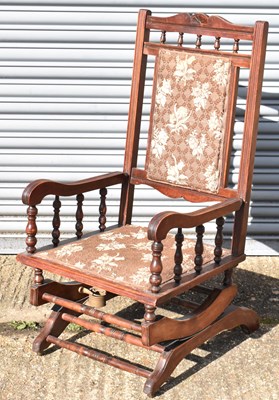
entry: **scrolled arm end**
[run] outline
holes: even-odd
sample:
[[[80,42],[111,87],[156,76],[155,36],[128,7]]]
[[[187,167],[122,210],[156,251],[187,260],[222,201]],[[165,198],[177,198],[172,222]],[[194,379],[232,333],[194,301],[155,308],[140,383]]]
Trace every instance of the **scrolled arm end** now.
[[[148,227],[148,239],[154,241],[159,242],[166,238],[167,234],[172,228],[176,227],[179,219],[180,214],[176,212],[163,212],[156,214],[151,220]]]
[[[22,202],[27,205],[35,205],[40,204],[40,203],[45,195],[43,197],[38,194],[41,192],[46,193],[44,192],[49,191],[49,188],[53,182],[53,181],[43,179],[39,179],[32,182],[27,185],[23,192],[22,197]]]

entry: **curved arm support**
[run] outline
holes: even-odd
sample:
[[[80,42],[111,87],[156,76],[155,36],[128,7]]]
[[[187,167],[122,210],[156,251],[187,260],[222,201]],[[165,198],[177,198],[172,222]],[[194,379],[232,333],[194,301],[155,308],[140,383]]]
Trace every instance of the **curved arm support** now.
[[[167,234],[171,229],[176,228],[191,228],[200,225],[227,214],[235,211],[239,210],[243,202],[242,199],[227,199],[222,202],[211,206],[206,207],[188,214],[184,214],[176,212],[163,212],[159,213],[153,217],[149,224],[148,229],[148,239],[155,241],[161,241],[166,238]]]
[[[22,196],[22,200],[24,204],[29,205],[35,205],[40,204],[44,197],[48,195],[67,196],[76,195],[87,192],[93,190],[122,183],[128,178],[127,174],[124,174],[120,172],[114,172],[87,179],[74,182],[70,183],[61,183],[49,180],[36,180],[30,183],[25,189]]]

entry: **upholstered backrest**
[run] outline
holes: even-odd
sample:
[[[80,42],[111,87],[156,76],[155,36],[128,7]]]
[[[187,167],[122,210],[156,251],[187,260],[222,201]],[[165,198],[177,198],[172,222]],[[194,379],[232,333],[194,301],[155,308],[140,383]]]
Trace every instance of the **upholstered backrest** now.
[[[229,89],[232,66],[230,60],[224,56],[203,54],[182,49],[165,49],[161,48],[156,59],[149,134],[149,143],[146,163],[147,179],[207,192],[215,193],[219,190],[222,165],[222,154],[226,122],[227,100]]]

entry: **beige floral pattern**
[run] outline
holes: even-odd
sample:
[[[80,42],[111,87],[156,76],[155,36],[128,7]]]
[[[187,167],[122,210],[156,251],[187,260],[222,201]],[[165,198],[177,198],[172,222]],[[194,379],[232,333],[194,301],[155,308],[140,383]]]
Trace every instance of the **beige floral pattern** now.
[[[170,116],[170,121],[167,125],[171,131],[176,133],[180,133],[187,129],[187,122],[190,117],[190,113],[189,112],[186,108],[181,106],[177,110],[177,106],[175,104],[173,111],[173,112]]]
[[[176,69],[174,73],[175,78],[179,81],[180,80],[185,83],[189,80],[193,80],[194,78],[194,74],[197,72],[192,68],[190,66],[195,59],[195,57],[194,56],[181,60],[179,56],[177,57],[176,58]]]
[[[185,165],[181,160],[178,163],[174,155],[172,155],[172,156],[174,163],[175,164],[172,164],[168,161],[166,161],[167,171],[168,175],[167,176],[167,180],[170,182],[181,184],[185,184],[188,178],[187,177],[187,176],[182,173],[181,172]]]
[[[99,267],[102,269],[104,265],[108,267],[117,267],[118,263],[116,262],[120,261],[124,261],[124,257],[119,255],[119,253],[118,253],[114,255],[110,255],[106,253],[101,256],[93,260],[91,264],[92,267]]]
[[[147,177],[152,180],[169,183],[198,190],[216,193],[219,188],[220,172],[222,165],[223,140],[226,117],[226,99],[230,82],[231,61],[218,55],[210,55],[176,50],[160,49],[156,62],[157,73],[157,79],[153,89],[154,93],[153,115],[150,122],[149,139],[151,150],[148,154],[146,162]]]
[[[147,229],[142,227],[126,225],[122,227],[85,238],[73,243],[62,244],[57,248],[53,248],[49,250],[35,253],[34,258],[43,259],[55,265],[59,264],[72,270],[81,271],[92,278],[100,276],[106,279],[116,281],[126,286],[148,291],[150,286],[149,282],[150,274],[150,263],[152,259],[151,241],[147,239]],[[163,264],[162,278],[162,282],[166,282],[173,278],[173,274],[175,247],[174,234],[169,234],[163,242],[164,247],[161,259]],[[183,246],[183,274],[193,270],[195,253],[194,254],[195,240],[184,239]],[[214,247],[206,244],[204,246],[204,264],[214,259]]]
[[[216,188],[216,183],[219,173],[219,171],[215,169],[215,168],[214,164],[212,164],[208,166],[204,174],[206,183],[206,189],[213,192]]]
[[[124,243],[120,243],[113,241],[108,241],[110,242],[101,243],[95,248],[99,251],[115,250],[125,248],[125,244]]]
[[[215,64],[214,67],[215,73],[213,77],[213,80],[220,85],[225,86],[226,86],[227,82],[227,67],[226,63],[223,62],[223,59],[218,59]]]
[[[161,131],[157,130],[155,131],[153,137],[151,144],[152,153],[156,158],[160,158],[162,155],[165,149],[167,143],[168,137],[167,132],[163,129],[159,130]]]
[[[218,117],[216,111],[213,111],[210,116],[210,118],[208,122],[208,126],[209,130],[213,133],[216,139],[220,139],[222,134],[222,122],[223,124],[222,118]]]
[[[68,256],[72,255],[72,254],[77,252],[81,252],[83,248],[82,247],[82,246],[75,244],[71,244],[66,248],[62,248],[57,250],[58,255],[63,257],[64,256]]]
[[[200,160],[202,156],[207,145],[206,136],[206,134],[205,133],[201,133],[196,130],[194,130],[189,136],[186,140],[189,146],[192,151],[192,154],[195,156]]]
[[[205,109],[209,98],[210,94],[212,94],[210,90],[209,89],[209,84],[208,82],[204,83],[197,82],[195,86],[193,87],[192,92],[192,96],[194,97],[193,101],[197,111],[200,111],[201,109]]]
[[[164,79],[162,83],[161,87],[159,87],[157,92],[156,101],[160,106],[164,107],[166,103],[166,99],[167,95],[171,92],[171,84],[169,80]]]

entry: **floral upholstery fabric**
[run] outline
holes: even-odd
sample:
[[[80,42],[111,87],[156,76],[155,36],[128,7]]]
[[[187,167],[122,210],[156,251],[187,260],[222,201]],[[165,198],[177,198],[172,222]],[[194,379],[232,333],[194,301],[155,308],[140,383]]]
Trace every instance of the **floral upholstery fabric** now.
[[[151,248],[152,242],[147,239],[147,229],[141,227],[125,225],[126,226],[98,234],[45,251],[38,251],[33,257],[46,260],[50,263],[58,264],[73,270],[81,270],[86,274],[93,277],[101,277],[135,289],[145,290],[149,290],[150,266],[152,258],[152,253]],[[162,282],[165,282],[173,278],[174,256],[176,246],[173,234],[169,234],[163,242],[164,246],[162,258],[163,267],[162,276]],[[195,253],[194,251],[195,241],[187,239],[183,243],[183,273],[193,270]],[[204,245],[204,264],[210,262],[214,257],[214,247],[209,245]]]
[[[146,162],[147,177],[152,180],[163,182],[199,190],[216,193],[219,187],[223,139],[226,114],[226,100],[230,79],[231,65],[230,61],[217,55],[194,54],[186,51],[160,49],[156,62],[157,78],[153,90],[153,118],[150,123],[149,141],[150,147]]]

